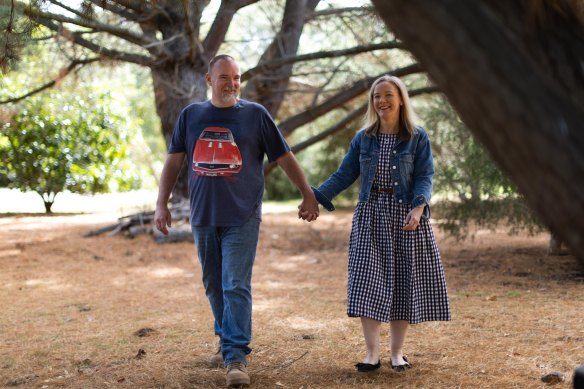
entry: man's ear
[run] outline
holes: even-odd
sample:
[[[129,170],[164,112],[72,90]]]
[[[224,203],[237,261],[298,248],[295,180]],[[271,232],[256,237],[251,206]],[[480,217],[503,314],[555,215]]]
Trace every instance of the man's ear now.
[[[207,82],[209,85],[210,87],[211,83],[211,77],[209,73],[206,73],[205,76],[205,78]]]

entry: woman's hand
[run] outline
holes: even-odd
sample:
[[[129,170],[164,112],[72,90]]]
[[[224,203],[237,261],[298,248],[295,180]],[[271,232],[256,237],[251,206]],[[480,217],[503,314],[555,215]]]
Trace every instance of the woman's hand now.
[[[407,231],[412,231],[416,230],[420,223],[420,221],[425,205],[425,204],[412,209],[409,213],[408,213],[405,219],[405,223],[403,229]]]

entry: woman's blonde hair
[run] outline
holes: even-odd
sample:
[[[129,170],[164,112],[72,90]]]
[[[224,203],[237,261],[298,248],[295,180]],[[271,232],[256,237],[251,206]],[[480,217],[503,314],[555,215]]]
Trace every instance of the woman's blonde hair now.
[[[374,106],[373,98],[375,89],[380,83],[387,82],[394,84],[398,90],[403,104],[400,108],[399,127],[399,132],[400,138],[405,140],[410,139],[415,132],[415,124],[416,116],[411,104],[408,92],[404,83],[397,76],[385,75],[375,80],[372,85],[369,92],[368,108],[363,119],[363,126],[365,129],[365,133],[369,136],[376,136],[379,131],[380,125],[380,120]]]

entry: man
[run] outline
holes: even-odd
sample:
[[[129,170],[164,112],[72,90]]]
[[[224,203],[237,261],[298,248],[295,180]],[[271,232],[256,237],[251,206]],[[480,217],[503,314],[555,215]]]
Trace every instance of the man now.
[[[162,173],[155,215],[156,227],[166,235],[167,227],[171,226],[171,216],[167,204],[184,159],[188,156],[188,173],[192,230],[203,274],[203,282],[215,320],[215,333],[220,339],[220,352],[209,359],[210,365],[224,364],[227,368],[226,378],[228,386],[250,385],[250,379],[246,369],[246,355],[250,353],[251,327],[251,279],[258,238],[264,185],[263,162],[264,155],[281,166],[289,178],[299,189],[303,197],[298,213],[299,217],[310,222],[319,217],[318,204],[300,166],[265,108],[258,104],[239,99],[241,72],[235,60],[227,55],[218,55],[210,61],[206,80],[211,89],[211,100],[192,104],[183,110],[177,122]]]

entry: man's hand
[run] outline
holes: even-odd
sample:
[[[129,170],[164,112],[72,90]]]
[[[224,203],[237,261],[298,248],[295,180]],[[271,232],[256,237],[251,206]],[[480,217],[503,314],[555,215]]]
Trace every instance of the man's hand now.
[[[157,205],[155,212],[155,218],[156,228],[160,231],[165,235],[168,235],[168,231],[167,227],[171,227],[172,217],[167,205],[165,204],[163,205]]]
[[[318,203],[312,190],[306,179],[302,170],[292,152],[287,152],[275,161],[284,171],[289,178],[301,192],[304,199],[298,207],[298,217],[310,222],[316,220],[319,215],[319,210]]]
[[[158,197],[156,203],[156,208],[154,217],[157,229],[165,235],[168,235],[168,231],[167,226],[170,227],[172,217],[167,205],[170,195],[175,184],[183,162],[186,153],[174,153],[172,154],[168,154],[161,176]]]

